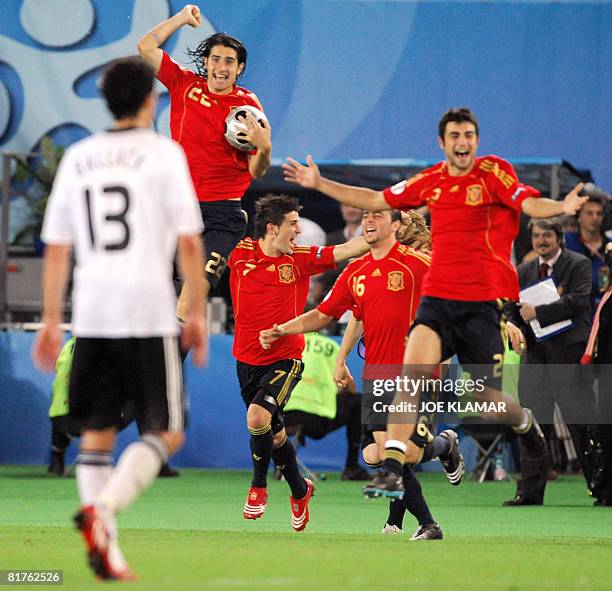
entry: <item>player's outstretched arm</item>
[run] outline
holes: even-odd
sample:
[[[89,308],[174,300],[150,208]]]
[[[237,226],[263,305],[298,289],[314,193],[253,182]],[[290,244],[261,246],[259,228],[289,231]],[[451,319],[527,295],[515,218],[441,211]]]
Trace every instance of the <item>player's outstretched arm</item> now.
[[[163,53],[160,47],[167,39],[171,35],[182,26],[187,25],[194,27],[198,27],[201,23],[201,14],[198,5],[188,4],[184,8],[169,19],[159,24],[143,36],[139,41],[137,45],[139,53],[144,60],[154,68],[156,75],[161,66]]]
[[[369,247],[363,238],[364,237],[356,237],[342,244],[335,246],[333,251],[334,261],[337,263],[362,255],[369,251]]]
[[[185,279],[185,290],[188,299],[182,338],[183,347],[187,350],[191,348],[193,363],[200,368],[207,362],[208,338],[204,289],[204,281],[201,271],[204,267],[204,260],[202,244],[200,236],[196,235],[181,235],[178,239],[178,261],[181,274]]]
[[[340,347],[339,352],[336,358],[333,377],[335,384],[339,387],[347,387],[354,379],[349,370],[346,361],[350,353],[357,343],[363,331],[363,323],[352,316],[345,330]]]
[[[579,183],[568,193],[562,201],[558,201],[546,198],[527,198],[522,203],[522,211],[531,217],[538,218],[546,218],[564,214],[573,215],[577,213],[580,209],[588,200],[588,196],[580,196],[579,193],[584,188],[584,183]]]
[[[308,155],[304,165],[292,158],[287,158],[287,163],[282,165],[285,180],[292,183],[298,184],[305,188],[313,189],[323,193],[344,204],[372,211],[381,211],[391,208],[386,201],[382,192],[366,188],[348,185],[336,182],[321,176],[319,169],[311,155]]]
[[[280,325],[275,324],[272,328],[260,331],[259,339],[261,346],[265,349],[269,349],[273,342],[274,342],[283,336],[299,334],[318,330],[331,322],[332,317],[321,313],[316,308]]]
[[[43,371],[52,372],[61,348],[62,336],[59,326],[62,318],[62,301],[68,278],[69,270],[69,256],[72,248],[67,245],[59,245],[47,244],[45,252],[42,284],[43,298],[42,327],[39,331],[33,347],[32,355],[36,366]]]

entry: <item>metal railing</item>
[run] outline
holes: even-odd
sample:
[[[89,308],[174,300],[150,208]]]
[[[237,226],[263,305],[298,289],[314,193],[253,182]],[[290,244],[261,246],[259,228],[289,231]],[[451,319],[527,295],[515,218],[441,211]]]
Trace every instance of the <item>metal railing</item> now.
[[[17,155],[10,152],[3,152],[2,161],[2,199],[1,210],[2,214],[1,221],[0,258],[0,319],[5,322],[7,321],[8,311],[7,297],[8,287],[8,245],[10,198],[10,160]]]
[[[0,322],[8,322],[10,318],[10,312],[8,302],[8,269],[9,247],[9,230],[10,208],[11,186],[11,178],[10,169],[12,160],[18,161],[21,158],[28,158],[38,156],[38,153],[30,152],[16,152],[4,151],[2,154],[2,192],[0,236]]]

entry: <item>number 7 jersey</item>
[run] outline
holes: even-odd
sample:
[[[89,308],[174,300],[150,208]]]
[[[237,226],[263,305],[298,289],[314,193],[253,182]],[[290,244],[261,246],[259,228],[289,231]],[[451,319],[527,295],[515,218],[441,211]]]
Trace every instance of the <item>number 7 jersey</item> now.
[[[68,245],[73,246],[76,260],[73,294],[73,333],[78,336],[115,338],[177,335],[178,331],[175,315],[175,296],[172,280],[172,267],[178,236],[199,234],[203,229],[194,190],[183,151],[176,143],[148,129],[131,128],[97,133],[71,146],[62,159],[45,214],[42,239],[48,245]]]
[[[231,269],[230,285],[235,321],[235,332],[233,354],[238,361],[252,365],[263,366],[287,359],[301,359],[304,343],[304,335],[288,335],[278,340],[268,349],[263,349],[258,341],[260,331],[291,320],[303,312],[308,296],[310,277],[334,268],[334,247],[296,246],[292,255],[286,254],[274,257],[265,255],[257,241],[247,237],[240,242],[229,257],[228,265]]]

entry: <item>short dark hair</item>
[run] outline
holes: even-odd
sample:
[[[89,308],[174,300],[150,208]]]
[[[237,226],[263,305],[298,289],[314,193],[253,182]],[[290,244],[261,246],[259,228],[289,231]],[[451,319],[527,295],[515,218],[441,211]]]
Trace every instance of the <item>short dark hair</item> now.
[[[139,56],[132,56],[114,60],[108,64],[103,73],[100,87],[108,108],[116,120],[135,116],[141,108],[145,100],[153,90],[155,74],[152,68]]]
[[[584,190],[580,193],[585,193],[589,195],[589,200],[584,204],[587,205],[593,203],[601,205],[604,209],[605,211],[605,203],[604,199],[601,195],[597,194],[590,194]],[[580,209],[578,213],[579,215],[580,211]]]
[[[402,222],[402,214],[401,210],[389,208],[390,209],[381,210],[382,212],[387,211],[390,213],[392,223],[393,222],[398,221]],[[371,213],[375,211],[373,210],[364,209],[362,213],[364,217],[367,211]]]
[[[449,122],[454,122],[459,123],[468,122],[474,124],[477,137],[479,134],[479,127],[477,119],[474,113],[468,107],[462,107],[460,108],[451,108],[442,115],[438,125],[438,134],[441,139],[444,139],[446,127]]]
[[[528,224],[528,230],[531,236],[533,228],[536,227],[545,231],[554,231],[561,245],[564,245],[564,236],[562,222],[559,217],[555,217],[551,218],[532,218]]]
[[[303,208],[296,197],[283,194],[278,195],[268,194],[257,200],[255,204],[254,235],[255,239],[263,238],[267,232],[267,224],[271,224],[279,226],[283,223],[285,215],[294,211],[298,212]]]
[[[229,35],[223,31],[212,35],[205,39],[197,46],[195,50],[187,49],[186,54],[193,59],[191,63],[194,63],[199,74],[205,78],[207,75],[207,69],[205,65],[204,60],[208,58],[213,47],[219,45],[234,49],[237,54],[238,64],[243,64],[243,68],[238,77],[242,76],[246,68],[248,53],[244,44],[238,39]]]

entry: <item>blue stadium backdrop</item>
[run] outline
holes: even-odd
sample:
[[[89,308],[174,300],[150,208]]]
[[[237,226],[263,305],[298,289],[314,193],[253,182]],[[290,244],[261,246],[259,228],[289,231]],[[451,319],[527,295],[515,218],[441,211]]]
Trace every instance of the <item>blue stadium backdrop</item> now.
[[[564,157],[577,166],[591,168],[597,183],[612,192],[611,122],[612,116],[612,7],[611,1],[496,1],[206,0],[203,5],[205,19],[201,29],[183,29],[164,46],[179,63],[186,63],[185,50],[216,30],[225,30],[243,39],[250,51],[243,84],[258,93],[273,127],[273,156],[278,159],[311,153],[318,159],[437,158],[436,125],[440,113],[450,106],[469,105],[479,114],[482,130],[482,150],[513,158]],[[111,124],[95,85],[102,67],[112,58],[134,53],[140,35],[184,6],[177,0],[1,0],[0,5],[0,150],[23,151],[34,150],[45,133],[66,144]],[[207,372],[189,374],[194,424],[179,463],[198,465],[245,465],[243,417],[231,367],[229,337],[217,337],[213,347],[214,362]],[[46,417],[50,380],[35,373],[28,358],[31,335],[3,334],[0,338],[0,462],[45,462],[49,429]],[[162,94],[155,127],[168,134],[168,96]],[[334,443],[342,445],[340,435],[326,444],[332,454]],[[322,453],[320,465],[330,464],[329,456]],[[18,202],[11,218],[19,222]],[[336,450],[336,466],[342,453]]]
[[[482,150],[513,158],[564,157],[577,166],[591,168],[597,182],[612,192],[612,163],[610,143],[612,109],[612,3],[606,0],[556,1],[460,1],[206,0],[203,5],[205,19],[200,29],[184,28],[165,45],[177,62],[186,62],[184,50],[215,30],[225,30],[244,40],[250,52],[244,83],[260,96],[273,126],[274,157],[314,155],[320,159],[395,158],[438,158],[434,127],[441,112],[452,105],[469,105],[477,112],[482,124]],[[0,5],[0,149],[29,150],[49,131],[61,141],[70,141],[110,124],[95,83],[101,68],[111,58],[136,52],[136,42],[145,31],[184,6],[180,0],[1,0]],[[162,99],[156,125],[160,131],[168,132],[167,98]]]
[[[249,436],[246,428],[245,409],[240,394],[231,352],[232,335],[211,336],[211,361],[205,370],[194,368],[188,359],[185,368],[186,385],[190,400],[189,425],[186,444],[173,461],[175,465],[211,468],[250,468]],[[52,375],[43,375],[34,368],[30,356],[34,333],[0,331],[0,464],[40,464],[48,461],[51,429],[48,414],[51,392]],[[343,428],[319,442],[309,440],[303,456],[310,465],[325,469],[342,469],[346,453],[346,434]],[[118,452],[139,435],[133,424],[119,436]],[[363,361],[354,354],[348,363],[353,374],[359,376],[363,366]],[[73,462],[76,447],[74,444],[66,458]]]

